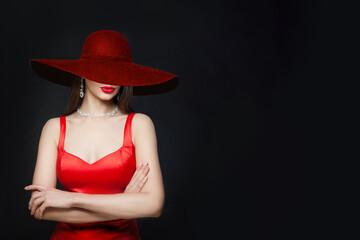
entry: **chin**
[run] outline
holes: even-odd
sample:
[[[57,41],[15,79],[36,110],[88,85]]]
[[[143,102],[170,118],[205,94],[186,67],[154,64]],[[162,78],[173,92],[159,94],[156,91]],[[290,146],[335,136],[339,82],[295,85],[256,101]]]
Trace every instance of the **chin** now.
[[[99,96],[97,97],[101,99],[101,100],[108,101],[113,99],[115,95],[114,96],[112,95],[106,94],[102,94]]]

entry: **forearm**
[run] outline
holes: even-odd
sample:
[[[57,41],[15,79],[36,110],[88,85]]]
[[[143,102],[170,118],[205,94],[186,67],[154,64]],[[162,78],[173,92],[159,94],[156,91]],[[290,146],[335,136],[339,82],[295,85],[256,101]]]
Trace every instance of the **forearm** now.
[[[107,194],[95,194],[75,193],[74,201],[72,206],[88,210],[110,218],[119,219],[145,218],[146,217],[156,217],[160,216],[162,210],[163,202],[164,201],[156,199],[149,193],[129,193]]]
[[[35,212],[34,217],[39,220],[45,220],[64,222],[71,223],[78,223],[99,222],[113,220],[114,220],[118,219],[116,217],[104,215],[102,214],[85,209],[73,207],[71,208],[59,208],[49,207],[44,210],[44,212],[42,218],[40,219],[38,209]]]

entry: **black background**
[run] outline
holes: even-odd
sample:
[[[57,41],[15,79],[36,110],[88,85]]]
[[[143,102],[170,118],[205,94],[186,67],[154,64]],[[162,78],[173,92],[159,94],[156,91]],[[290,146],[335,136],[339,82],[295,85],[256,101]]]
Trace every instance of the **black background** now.
[[[37,220],[30,216],[27,206],[31,194],[22,188],[31,183],[36,160],[37,148],[42,126],[49,118],[57,117],[66,110],[70,89],[41,79],[29,69],[28,61],[32,58],[57,59],[79,59],[84,39],[93,31],[109,29],[117,31],[127,36],[135,63],[164,70],[178,75],[180,79],[179,87],[171,92],[154,96],[134,96],[132,104],[135,110],[149,115],[154,122],[158,139],[159,157],[165,185],[166,201],[161,218],[138,219],[141,236],[145,239],[318,239],[331,236],[344,237],[353,234],[356,225],[350,218],[354,211],[347,202],[344,206],[341,201],[353,201],[354,188],[349,192],[340,180],[356,180],[356,170],[350,165],[342,167],[337,163],[356,158],[347,156],[355,144],[342,137],[344,133],[354,135],[350,124],[358,108],[351,106],[355,101],[356,89],[347,82],[357,80],[358,7],[342,1],[179,1],[10,1],[2,4],[1,12],[2,114],[3,152],[1,181],[3,185],[1,198],[2,234],[12,236],[6,239],[49,239],[56,222]],[[347,170],[355,170],[353,174],[346,174]]]

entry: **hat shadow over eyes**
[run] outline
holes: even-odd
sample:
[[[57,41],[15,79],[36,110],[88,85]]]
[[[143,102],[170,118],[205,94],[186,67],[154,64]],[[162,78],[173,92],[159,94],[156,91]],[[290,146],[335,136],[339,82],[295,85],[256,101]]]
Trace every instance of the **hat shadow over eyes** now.
[[[66,86],[71,87],[77,75],[60,69],[52,66],[35,61],[31,61],[30,64],[32,70],[40,77],[55,83]],[[133,86],[133,94],[138,96],[143,95],[151,95],[164,93],[169,92],[176,88],[179,83],[179,79],[177,76],[162,83],[150,85],[137,86]]]

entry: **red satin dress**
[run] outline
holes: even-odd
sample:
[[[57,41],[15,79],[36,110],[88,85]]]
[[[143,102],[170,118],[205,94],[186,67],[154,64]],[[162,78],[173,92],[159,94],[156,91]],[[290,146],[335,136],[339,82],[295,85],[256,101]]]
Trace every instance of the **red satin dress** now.
[[[65,191],[78,192],[89,194],[110,194],[123,193],[126,187],[130,181],[136,169],[135,148],[131,139],[131,125],[133,117],[136,113],[132,113],[127,116],[124,131],[124,136],[123,145],[117,150],[108,154],[95,162],[90,164],[79,157],[65,151],[64,146],[66,127],[66,116],[60,116],[60,136],[58,146],[58,154],[56,166],[57,176]],[[101,222],[75,223],[58,222],[49,240],[80,240],[78,239],[97,240],[117,239],[126,240],[137,240],[141,239],[139,233],[137,222],[135,218],[133,219],[121,219]]]

